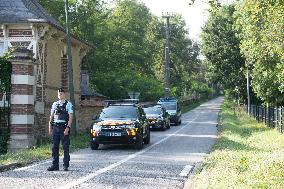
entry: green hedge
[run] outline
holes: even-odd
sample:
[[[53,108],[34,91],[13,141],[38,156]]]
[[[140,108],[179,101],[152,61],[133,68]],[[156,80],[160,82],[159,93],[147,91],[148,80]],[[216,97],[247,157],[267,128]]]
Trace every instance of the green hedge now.
[[[8,94],[9,94],[11,87],[11,77],[12,67],[10,62],[8,60],[7,62],[8,55],[5,56],[7,57],[0,57],[0,100],[1,99],[3,94],[8,92]],[[9,109],[5,109],[0,107],[0,154],[3,154],[7,152],[8,144],[7,144],[10,137],[10,130],[9,125],[7,121],[8,117],[7,114],[9,114],[9,111],[6,111]]]
[[[9,128],[5,127],[7,128],[0,128],[0,154],[4,154],[7,153],[8,146],[7,144],[10,137],[10,132]]]

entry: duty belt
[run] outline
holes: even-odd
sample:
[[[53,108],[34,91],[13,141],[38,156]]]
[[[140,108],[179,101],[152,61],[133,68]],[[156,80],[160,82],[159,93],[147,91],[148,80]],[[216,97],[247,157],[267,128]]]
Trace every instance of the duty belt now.
[[[53,126],[66,126],[67,123],[65,122],[55,122],[54,121]]]

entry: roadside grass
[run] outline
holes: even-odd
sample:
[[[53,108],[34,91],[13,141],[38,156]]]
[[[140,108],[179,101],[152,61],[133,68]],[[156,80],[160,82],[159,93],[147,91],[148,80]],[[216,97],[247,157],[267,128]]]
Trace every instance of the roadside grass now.
[[[226,100],[222,107],[219,126],[220,135],[212,151],[205,159],[201,167],[196,172],[191,183],[192,188],[243,188],[247,189],[252,188],[263,188],[284,189],[284,135],[274,129],[270,129],[251,118],[242,110],[233,110],[233,104],[227,101]]]
[[[0,166],[3,165],[15,164],[18,166],[24,166],[33,162],[52,158],[51,157],[51,143],[50,139],[47,139],[44,143],[38,146],[36,146],[30,149],[26,149],[20,150],[16,152],[9,152],[0,156]],[[81,133],[76,136],[71,135],[70,142],[70,152],[74,151],[74,150],[87,147],[89,143],[90,137],[89,139],[89,134],[85,133]],[[60,155],[63,155],[63,151],[60,143]]]

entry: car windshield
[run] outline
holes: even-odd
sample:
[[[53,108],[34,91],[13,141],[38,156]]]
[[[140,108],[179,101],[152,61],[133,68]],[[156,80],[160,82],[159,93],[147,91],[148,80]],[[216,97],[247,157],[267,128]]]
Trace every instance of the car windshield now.
[[[149,107],[148,108],[144,108],[145,113],[148,114],[158,114],[158,115],[162,114],[162,112],[161,108]]]
[[[176,110],[176,103],[162,103],[166,110]]]
[[[128,118],[137,118],[137,114],[136,107],[130,106],[114,106],[110,107],[103,109],[100,115],[100,118],[115,118],[119,119]]]

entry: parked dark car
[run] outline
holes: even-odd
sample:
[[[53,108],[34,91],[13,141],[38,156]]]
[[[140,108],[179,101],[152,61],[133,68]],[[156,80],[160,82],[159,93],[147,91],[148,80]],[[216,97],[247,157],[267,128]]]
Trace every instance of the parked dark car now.
[[[160,101],[159,99],[158,104],[163,105],[168,113],[170,114],[170,122],[175,124],[176,125],[182,124],[181,123],[181,109],[180,104],[177,99],[176,99],[172,97],[168,98],[160,98]]]
[[[158,129],[165,130],[170,128],[170,115],[169,115],[164,107],[160,105],[155,105],[157,106],[144,107],[144,110],[150,126],[150,129]]]
[[[91,135],[91,149],[96,150],[98,149],[100,144],[134,144],[136,149],[143,149],[143,143],[148,144],[150,143],[150,132],[149,125],[142,107],[135,103],[123,102],[113,102],[103,109],[99,115],[95,117],[95,121],[90,129]]]

